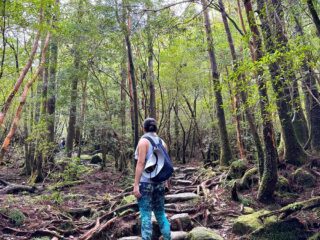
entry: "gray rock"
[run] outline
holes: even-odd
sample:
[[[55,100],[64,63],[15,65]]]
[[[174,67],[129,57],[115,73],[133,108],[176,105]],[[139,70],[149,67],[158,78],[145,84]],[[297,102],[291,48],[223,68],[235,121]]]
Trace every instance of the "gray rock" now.
[[[188,186],[192,185],[192,181],[187,180],[183,180],[177,179],[178,180],[173,180],[173,183],[177,185]]]
[[[212,230],[208,228],[202,227],[196,227],[190,232],[189,232],[187,236],[189,240],[225,240],[219,234]]]
[[[187,238],[187,232],[181,231],[173,231],[172,230],[171,235],[172,240],[186,240]]]
[[[178,194],[167,195],[166,194],[165,199],[167,203],[180,202],[192,200],[197,200],[201,197],[200,196],[194,193],[180,193]]]
[[[174,231],[179,231],[183,230],[184,231],[188,231],[192,229],[192,224],[191,219],[188,213],[182,213],[180,214],[176,214],[172,216],[169,220],[171,224],[171,229]]]

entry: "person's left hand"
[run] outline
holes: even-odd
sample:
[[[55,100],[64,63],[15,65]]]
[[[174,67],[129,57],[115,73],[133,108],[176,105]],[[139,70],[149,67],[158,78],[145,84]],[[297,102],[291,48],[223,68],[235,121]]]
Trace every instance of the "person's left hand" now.
[[[134,188],[133,193],[134,195],[138,200],[141,196],[141,194],[139,190],[139,185],[134,185]]]

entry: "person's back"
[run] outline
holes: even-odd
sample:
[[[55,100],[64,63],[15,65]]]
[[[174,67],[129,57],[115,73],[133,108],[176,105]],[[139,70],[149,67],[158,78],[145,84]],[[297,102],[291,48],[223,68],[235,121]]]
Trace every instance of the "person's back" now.
[[[157,129],[156,121],[152,118],[147,118],[144,122],[144,129],[145,133],[142,137],[139,142],[135,153],[135,157],[137,160],[137,164],[135,174],[134,190],[134,194],[137,198],[140,212],[141,222],[141,230],[142,240],[151,240],[152,232],[152,225],[151,216],[152,210],[158,222],[164,240],[171,240],[170,225],[168,220],[165,214],[164,207],[165,182],[158,183],[152,181],[149,177],[143,176],[142,172],[144,171],[145,161],[151,156],[153,152],[153,148],[151,142],[145,137],[150,137],[155,143],[159,143],[160,140],[163,141],[156,135]]]

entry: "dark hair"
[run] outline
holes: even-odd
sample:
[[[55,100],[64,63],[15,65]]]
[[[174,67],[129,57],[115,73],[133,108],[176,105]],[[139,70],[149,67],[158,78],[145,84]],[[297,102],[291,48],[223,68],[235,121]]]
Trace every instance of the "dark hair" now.
[[[148,132],[157,132],[157,123],[155,119],[153,118],[148,118],[144,120],[143,126],[145,131]]]

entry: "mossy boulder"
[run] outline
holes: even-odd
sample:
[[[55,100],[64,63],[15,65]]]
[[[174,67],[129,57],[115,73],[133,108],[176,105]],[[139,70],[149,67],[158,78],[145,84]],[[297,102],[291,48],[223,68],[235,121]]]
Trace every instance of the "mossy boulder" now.
[[[246,171],[248,167],[247,166],[247,161],[245,160],[240,159],[240,160],[233,161],[230,166],[230,168],[228,174],[228,178],[230,179],[241,178],[244,174]]]
[[[264,219],[263,223],[259,218],[260,216],[264,214],[269,213],[269,211],[265,210],[261,210],[259,211],[251,214],[239,216],[234,222],[233,225],[232,230],[235,234],[242,235],[250,233],[262,227],[266,224],[274,222],[276,222],[276,218],[275,216],[269,217]]]
[[[276,186],[276,190],[282,192],[290,192],[291,190],[290,185],[288,179],[284,178],[286,177],[280,176],[279,176]]]
[[[306,239],[308,238],[310,234],[306,229],[304,225],[297,219],[296,218],[292,218],[287,220],[276,222],[268,224],[264,227],[260,228],[252,233],[250,236],[250,240],[270,240],[268,239],[277,240],[299,240]]]
[[[244,207],[242,211],[243,215],[244,213],[245,215],[254,213],[256,211],[252,208],[248,207]]]
[[[306,187],[314,187],[316,183],[316,178],[310,173],[306,170],[302,168],[298,168],[293,174],[293,176],[294,182],[301,186]]]
[[[192,240],[224,240],[221,236],[214,231],[208,228],[202,227],[197,227],[193,229],[189,232],[187,236],[187,239]]]

